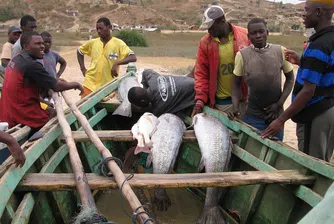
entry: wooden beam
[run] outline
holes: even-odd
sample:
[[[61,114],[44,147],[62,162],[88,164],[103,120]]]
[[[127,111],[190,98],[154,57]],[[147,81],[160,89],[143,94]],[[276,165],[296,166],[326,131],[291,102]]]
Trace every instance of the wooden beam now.
[[[309,184],[314,182],[315,178],[314,176],[300,174],[295,170],[282,170],[280,171],[256,171],[209,173],[177,174],[135,174],[133,178],[129,181],[130,187],[153,188],[174,188],[197,187],[226,187],[247,185],[276,183],[287,184]],[[61,174],[57,173],[47,174],[39,174],[33,173],[31,174],[27,174],[22,180],[16,190],[21,191],[70,191],[75,190],[75,182],[73,174]],[[118,188],[116,182],[112,179],[90,173],[91,174],[87,174],[88,183],[91,190],[112,189]]]
[[[109,130],[105,130],[101,131],[94,131],[100,139],[102,141],[116,141],[129,142],[134,141],[132,134],[130,130],[115,130],[117,131]],[[90,141],[90,140],[87,135],[84,131],[72,131],[72,135],[75,141],[78,142],[86,142]],[[197,140],[195,134],[193,130],[188,130],[184,132],[183,141],[186,142],[197,142]],[[232,141],[234,144],[238,140],[236,136],[232,136]],[[62,136],[61,140],[64,140],[64,136]]]
[[[130,130],[118,130],[116,131],[108,130],[106,131],[94,131],[100,139],[102,141],[118,141],[127,142],[134,141],[132,134]],[[75,141],[78,142],[83,142],[90,141],[90,140],[87,135],[84,131],[72,131],[72,135]],[[197,141],[195,136],[194,131],[186,131],[183,137],[183,141],[190,142],[195,142]],[[61,138],[64,139],[64,137]]]

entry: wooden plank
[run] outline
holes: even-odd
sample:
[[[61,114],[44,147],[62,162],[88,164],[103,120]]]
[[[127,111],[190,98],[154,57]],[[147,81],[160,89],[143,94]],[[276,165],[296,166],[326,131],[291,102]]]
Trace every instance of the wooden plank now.
[[[102,141],[116,141],[129,142],[134,141],[133,136],[130,130],[119,130],[115,131],[109,130],[107,131],[95,131],[95,132]],[[84,131],[72,131],[72,135],[76,142],[83,142],[90,141],[90,140],[87,135]],[[188,142],[197,142],[196,135],[195,137],[194,131],[190,130],[186,131],[183,137],[183,141]],[[64,138],[63,136],[62,139]]]
[[[238,121],[231,120],[227,117],[225,113],[220,112],[207,107],[205,107],[203,111],[206,113],[213,115],[220,119],[226,126],[233,130],[237,132],[241,131],[246,133],[246,134],[272,149],[285,156],[304,166],[309,169],[322,175],[333,180],[334,180],[334,165],[308,155],[290,147],[282,142],[275,142],[271,140],[267,139],[262,139],[253,128],[246,124],[238,120]]]
[[[44,137],[34,142],[25,152],[26,160],[25,165],[21,168],[16,168],[13,164],[7,169],[7,166],[13,161],[8,159],[6,164],[2,164],[6,169],[3,169],[0,173],[0,190],[1,194],[0,201],[0,218],[4,211],[8,201],[21,179],[38,158],[43,154],[46,149],[61,133],[61,129],[56,118],[54,118],[47,123],[40,131],[47,131]],[[95,92],[93,92],[90,96],[83,99],[78,103],[79,110],[83,113],[87,112],[89,109],[95,105],[110,93],[116,89],[120,81],[124,78],[129,76],[133,76],[136,74],[134,72],[130,72],[125,75],[115,79],[112,81],[106,84],[101,88]],[[72,124],[76,119],[72,112],[71,114],[69,108],[64,112],[67,113],[66,118],[69,124]]]
[[[35,204],[35,201],[33,196],[32,193],[26,193],[24,197],[20,204],[20,205],[16,211],[15,215],[11,223],[14,224],[25,224],[29,222],[29,219],[32,211]]]
[[[277,170],[275,168],[260,160],[243,149],[239,147],[236,145],[234,145],[232,153],[245,162],[254,168],[258,170],[269,171],[273,171]],[[304,186],[299,186],[294,192],[295,195],[310,205],[314,207],[317,204],[324,198],[318,194],[310,189]],[[276,156],[273,152],[272,156],[274,157]],[[272,157],[270,157],[270,160],[272,160]]]
[[[287,170],[283,171],[265,171],[233,172],[211,173],[175,174],[135,174],[134,177],[128,182],[132,187],[151,188],[173,188],[196,187],[226,187],[270,183],[301,184],[308,184],[314,182],[315,177],[313,176],[299,174],[298,171],[292,170]],[[75,190],[75,181],[72,174],[28,174],[23,178],[16,191],[52,191]],[[112,179],[94,174],[87,174],[88,182],[91,190],[117,188],[116,182]]]

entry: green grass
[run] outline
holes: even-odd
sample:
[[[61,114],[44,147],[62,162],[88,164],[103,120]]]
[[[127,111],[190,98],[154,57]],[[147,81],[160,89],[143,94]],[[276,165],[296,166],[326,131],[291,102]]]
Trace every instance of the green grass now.
[[[192,59],[196,59],[197,48],[201,37],[205,35],[204,33],[185,33],[163,34],[159,32],[147,32],[143,34],[146,38],[148,42],[149,47],[131,47],[135,52],[137,56],[160,57],[183,57]],[[53,37],[53,48],[56,49],[60,46],[77,46],[80,44],[76,41],[87,40],[89,34],[63,33],[52,33]],[[278,44],[301,53],[302,49],[303,41],[308,39],[306,37],[300,36],[269,36],[268,42]],[[7,33],[0,33],[0,45],[7,41]],[[93,37],[98,37],[95,33]]]

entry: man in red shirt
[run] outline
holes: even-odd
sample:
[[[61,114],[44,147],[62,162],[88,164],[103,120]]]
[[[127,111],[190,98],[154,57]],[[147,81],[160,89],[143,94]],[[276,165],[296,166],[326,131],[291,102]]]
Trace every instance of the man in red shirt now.
[[[8,122],[10,128],[18,124],[23,124],[32,128],[32,133],[34,133],[47,123],[49,119],[48,112],[40,108],[40,92],[44,90],[51,89],[57,92],[73,89],[79,89],[83,94],[83,88],[78,82],[68,82],[61,80],[49,75],[41,63],[36,60],[43,59],[44,53],[44,45],[43,40],[39,33],[35,32],[27,32],[22,35],[21,40],[21,44],[23,52],[14,57],[9,63],[6,70],[1,99],[0,104],[0,121]]]

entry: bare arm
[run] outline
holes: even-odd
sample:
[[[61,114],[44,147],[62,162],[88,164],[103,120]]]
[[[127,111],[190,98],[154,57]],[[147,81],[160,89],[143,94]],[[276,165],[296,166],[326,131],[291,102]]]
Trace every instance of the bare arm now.
[[[81,91],[80,95],[83,94],[84,90],[81,84],[80,84],[76,82],[67,82],[60,79],[58,79],[56,83],[52,89],[57,92],[65,91],[71,89],[77,89]]]
[[[136,55],[132,54],[130,56],[129,54],[126,58],[122,59],[124,60],[116,61],[114,64],[111,70],[111,73],[112,77],[116,77],[118,76],[117,71],[119,65],[123,65],[127,64],[131,62],[136,62],[137,60]]]
[[[283,106],[287,98],[291,92],[294,84],[294,74],[293,70],[287,73],[284,73],[284,74],[286,78],[283,89],[283,91],[279,100],[277,103],[279,106]]]
[[[2,131],[0,131],[0,142],[2,142],[8,146],[8,148],[10,151],[15,160],[16,166],[20,166],[21,168],[24,164],[26,159],[24,154],[20,146],[13,136],[7,133]]]
[[[85,67],[84,60],[84,55],[82,55],[78,50],[77,53],[77,58],[80,68],[82,72],[82,73],[84,77],[87,70]]]
[[[291,118],[303,109],[307,103],[313,96],[316,88],[316,84],[311,83],[305,80],[304,81],[304,85],[302,89],[297,95],[295,99],[291,105],[275,120],[270,124],[268,128],[264,131],[261,137],[263,138],[274,135],[274,134],[283,129],[284,125],[284,124],[287,120]]]
[[[240,101],[243,97],[242,98],[241,85],[242,78],[243,77],[234,75],[233,81],[232,94],[233,113],[234,114],[229,114],[230,119],[231,118],[234,118],[235,116],[239,116],[239,105]]]
[[[60,56],[59,55],[59,59],[58,63],[60,64],[60,68],[57,74],[57,78],[59,78],[61,76],[65,69],[67,65],[66,61],[65,60],[65,59]]]
[[[9,63],[10,59],[3,59],[5,58],[1,59],[1,63],[3,67],[7,67],[8,63]]]

